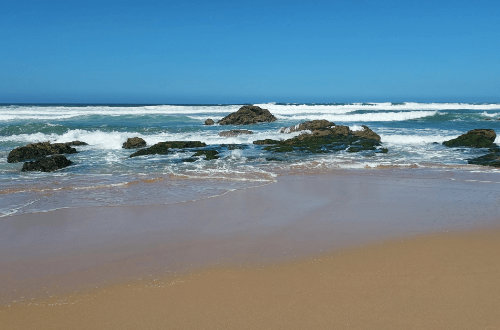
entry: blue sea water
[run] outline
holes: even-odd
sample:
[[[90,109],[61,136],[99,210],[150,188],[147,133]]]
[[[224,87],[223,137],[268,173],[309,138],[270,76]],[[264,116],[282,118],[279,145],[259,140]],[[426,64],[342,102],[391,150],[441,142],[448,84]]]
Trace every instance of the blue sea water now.
[[[499,172],[494,169],[467,164],[467,159],[486,154],[486,149],[446,148],[440,143],[475,128],[490,128],[500,133],[500,104],[436,103],[407,103],[302,104],[283,104],[271,103],[258,105],[268,109],[278,118],[277,122],[245,126],[255,134],[232,137],[219,137],[219,131],[242,127],[202,125],[206,118],[217,120],[238,109],[241,105],[0,105],[0,216],[78,206],[136,204],[168,204],[220,195],[235,189],[241,189],[273,182],[279,174],[348,168],[422,167],[443,171],[453,170]],[[313,119],[325,119],[350,127],[354,130],[361,129],[361,125],[367,125],[381,136],[384,147],[390,149],[387,154],[369,152],[353,153],[341,152],[316,155],[292,153],[280,155],[280,160],[268,160],[274,155],[251,142],[266,138],[277,139],[290,138],[293,134],[280,133],[280,129]],[[22,163],[9,164],[6,160],[10,149],[33,142],[68,142],[74,140],[86,141],[89,146],[77,147],[79,153],[67,156],[76,164],[52,173],[26,173],[20,171]],[[199,140],[221,151],[221,159],[211,161],[199,160],[193,163],[183,163],[182,159],[190,156],[192,152],[182,151],[164,155],[128,158],[132,151],[120,148],[126,139],[135,136],[143,137],[149,145],[162,141],[181,140]],[[238,148],[228,147],[227,144],[238,144]]]

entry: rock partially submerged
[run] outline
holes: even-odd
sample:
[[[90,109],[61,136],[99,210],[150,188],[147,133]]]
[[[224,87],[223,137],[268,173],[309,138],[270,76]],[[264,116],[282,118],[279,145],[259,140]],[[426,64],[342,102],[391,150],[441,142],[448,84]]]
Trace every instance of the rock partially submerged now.
[[[281,133],[290,133],[294,132],[307,130],[312,131],[321,129],[325,129],[336,125],[334,123],[327,120],[311,120],[313,121],[308,121],[289,127],[279,129]]]
[[[126,142],[123,143],[122,148],[127,149],[132,149],[141,148],[146,146],[146,141],[143,139],[139,137],[135,137],[131,138],[128,138]]]
[[[88,143],[81,141],[76,140],[74,141],[64,143],[69,146],[84,146],[88,145]]]
[[[24,146],[13,149],[8,155],[7,160],[10,163],[20,162],[22,161],[38,159],[49,155],[60,154],[70,154],[77,153],[76,149],[72,147],[66,143],[59,143],[42,142],[38,143],[34,143]]]
[[[495,130],[490,129],[474,129],[454,139],[447,141],[443,142],[443,145],[450,147],[464,147],[485,148],[493,147],[496,136]]]
[[[490,148],[490,153],[486,154],[486,155],[471,159],[467,160],[469,164],[473,164],[486,166],[499,167],[500,169],[500,147],[496,145],[494,145],[494,146]]]
[[[280,143],[283,140],[266,139],[262,140],[259,140],[253,141],[253,144],[260,145],[272,145]]]
[[[246,125],[265,122],[272,122],[277,120],[275,116],[270,113],[269,110],[261,108],[257,106],[247,105],[243,106],[237,111],[228,115],[220,120],[217,124],[224,125]]]
[[[219,134],[218,135],[222,137],[234,137],[239,135],[248,134],[253,134],[253,131],[242,129],[233,129],[235,130],[223,131],[219,132]]]
[[[218,154],[220,153],[216,150],[199,150],[192,156],[195,157],[199,157],[204,156],[205,161],[206,160],[210,160],[217,159],[219,158]]]
[[[214,125],[215,123],[213,119],[209,118],[205,120],[204,125]]]
[[[346,150],[350,152],[357,152],[365,150],[376,150],[380,152],[387,152],[387,149],[380,149],[380,137],[374,132],[366,126],[360,131],[351,131],[348,126],[336,125],[333,126],[325,124],[317,125],[318,129],[311,130],[311,133],[305,133],[293,138],[279,141],[270,139],[254,141],[254,144],[265,144],[269,145],[263,148],[266,150],[277,152],[304,151],[318,153]]]
[[[130,158],[138,156],[148,155],[155,154],[168,154],[170,151],[170,149],[177,149],[194,148],[205,147],[206,145],[205,143],[198,141],[170,141],[166,142],[160,142],[148,148],[143,149],[139,150],[134,153],[130,155]]]
[[[51,156],[45,157],[32,161],[26,162],[23,164],[22,171],[34,171],[51,172],[66,167],[74,163],[69,160],[63,155],[53,155]]]

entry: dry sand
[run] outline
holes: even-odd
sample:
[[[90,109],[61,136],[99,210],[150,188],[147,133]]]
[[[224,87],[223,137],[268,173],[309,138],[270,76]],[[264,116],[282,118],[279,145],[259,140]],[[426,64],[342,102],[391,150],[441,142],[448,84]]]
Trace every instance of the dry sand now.
[[[308,259],[260,267],[210,269],[181,276],[116,285],[88,292],[41,301],[0,307],[0,324],[2,329],[117,329],[214,328],[225,329],[246,328],[299,329],[320,328],[385,329],[500,329],[500,230],[483,231],[428,235],[348,249]]]

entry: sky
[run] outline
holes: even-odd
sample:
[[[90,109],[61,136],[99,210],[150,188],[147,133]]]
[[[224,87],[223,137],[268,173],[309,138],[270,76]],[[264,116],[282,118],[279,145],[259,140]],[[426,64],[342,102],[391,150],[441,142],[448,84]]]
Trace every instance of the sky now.
[[[364,1],[360,0],[332,1],[215,1],[71,1],[42,1],[0,0],[0,103],[162,103],[179,104],[293,102],[423,101],[500,102],[500,1],[426,1]]]

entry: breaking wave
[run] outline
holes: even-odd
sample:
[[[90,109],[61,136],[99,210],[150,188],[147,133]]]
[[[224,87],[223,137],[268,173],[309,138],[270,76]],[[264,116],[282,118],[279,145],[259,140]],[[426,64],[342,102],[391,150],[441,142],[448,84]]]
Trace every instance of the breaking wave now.
[[[435,116],[439,112],[435,111],[402,111],[398,112],[376,112],[366,113],[344,114],[330,114],[306,115],[278,116],[277,117],[281,119],[296,120],[298,121],[303,120],[309,120],[324,119],[335,122],[376,122],[399,121],[403,121]]]
[[[31,105],[9,105],[0,107],[0,121],[27,120],[59,120],[96,115],[101,116],[136,116],[159,115],[206,115],[215,114],[219,117],[237,110],[242,105],[155,105],[133,106],[90,105],[86,106],[53,106]],[[417,111],[421,112],[430,111],[463,110],[500,110],[500,104],[441,103],[417,103],[413,102],[399,103],[384,102],[386,103],[362,103],[340,104],[287,104],[267,103],[258,105],[269,110],[274,114],[279,116],[302,115],[339,115],[346,114],[356,111]],[[201,116],[196,119],[206,118]]]

